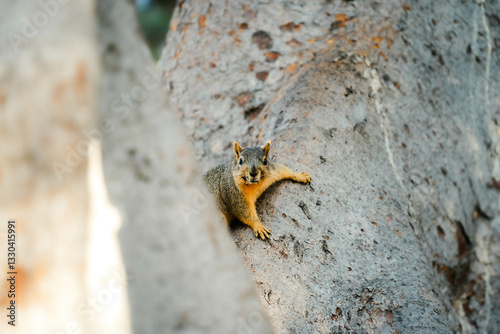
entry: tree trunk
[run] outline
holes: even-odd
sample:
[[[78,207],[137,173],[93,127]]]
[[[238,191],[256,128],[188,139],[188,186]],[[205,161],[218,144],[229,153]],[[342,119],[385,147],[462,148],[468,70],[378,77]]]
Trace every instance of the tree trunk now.
[[[500,66],[498,2],[415,1],[403,5],[396,1],[361,3],[357,1],[259,2],[223,2],[185,1],[177,8],[160,65],[166,86],[194,142],[196,156],[204,171],[232,157],[231,142],[235,139],[250,147],[272,139],[272,159],[299,171],[309,171],[313,180],[310,186],[282,182],[265,193],[257,208],[264,224],[274,232],[269,243],[254,238],[251,230],[243,225],[233,229],[233,236],[255,278],[261,297],[277,333],[388,332],[491,332],[500,327],[500,302],[492,296],[500,294],[500,254],[499,151]]]
[[[161,87],[160,76],[154,67],[150,53],[139,35],[133,6],[125,1],[106,0],[98,2],[100,49],[109,51],[104,55],[100,105],[101,131],[103,135],[103,167],[110,198],[119,210],[122,221],[122,227],[119,234],[127,277],[133,333],[232,333],[251,330],[260,333],[271,333],[271,328],[255,293],[255,289],[227,232],[215,208],[205,195],[200,173],[192,153],[191,144]]]
[[[98,60],[95,37],[91,32],[94,25],[92,9],[88,2],[75,2],[54,6],[47,12],[34,1],[13,2],[1,1],[0,35],[2,39],[0,51],[0,232],[1,247],[0,260],[1,275],[0,283],[1,333],[46,333],[66,330],[66,326],[74,326],[74,314],[77,306],[87,298],[86,265],[87,261],[90,206],[91,201],[88,186],[88,143],[81,131],[93,125],[98,76]],[[7,235],[14,235],[15,265],[7,268]],[[7,220],[15,220],[15,233],[8,233]],[[11,313],[6,307],[15,306],[15,318],[7,318]],[[12,276],[16,277],[11,283],[6,280]],[[85,330],[85,324],[76,327]],[[7,271],[16,273],[7,275]]]
[[[139,37],[133,5],[125,1],[100,1],[97,6],[91,1],[2,1],[0,28],[3,44],[0,50],[0,154],[0,242],[2,251],[0,255],[1,333],[124,333],[198,333],[271,332],[270,324],[262,311],[252,283],[237,251],[216,210],[203,194],[204,187],[193,155],[191,145],[161,89],[160,80],[146,46]],[[16,298],[6,297],[10,286],[7,282],[7,221],[16,220]],[[11,299],[16,302],[16,327],[8,325],[6,316]]]

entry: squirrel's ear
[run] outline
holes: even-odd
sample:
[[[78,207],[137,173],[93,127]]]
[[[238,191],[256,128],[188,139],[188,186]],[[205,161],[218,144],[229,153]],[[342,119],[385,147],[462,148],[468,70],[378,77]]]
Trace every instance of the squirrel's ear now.
[[[243,149],[236,140],[233,143],[233,147],[236,154],[236,157],[239,157],[240,154]]]
[[[264,150],[266,157],[268,157],[271,143],[270,141],[267,141],[265,145],[261,148]]]

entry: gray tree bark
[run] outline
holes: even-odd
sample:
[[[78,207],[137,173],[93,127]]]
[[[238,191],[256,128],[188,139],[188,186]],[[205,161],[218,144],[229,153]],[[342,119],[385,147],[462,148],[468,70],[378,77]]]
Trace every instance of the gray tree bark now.
[[[155,69],[150,53],[139,34],[133,5],[124,1],[105,0],[98,3],[100,49],[108,51],[104,54],[100,104],[100,115],[103,137],[103,167],[110,198],[120,211],[122,227],[119,233],[124,264],[127,271],[131,319],[133,333],[227,333],[246,332],[271,333],[271,327],[255,293],[255,289],[227,232],[212,202],[208,200],[192,150],[191,144],[178,117],[168,103],[168,97],[162,89],[160,76]]]
[[[313,181],[309,187],[288,183],[278,184],[265,193],[257,208],[264,224],[274,232],[269,243],[254,238],[251,230],[243,226],[233,228],[233,237],[251,271],[276,333],[325,333],[344,332],[403,333],[493,332],[500,327],[500,303],[494,296],[500,294],[500,255],[499,150],[500,70],[498,1],[413,1],[403,4],[398,1],[296,1],[228,2],[182,1],[174,15],[166,46],[159,64],[167,88],[193,140],[196,157],[204,171],[232,157],[231,142],[235,139],[248,147],[272,140],[272,158],[296,170],[310,171]]]

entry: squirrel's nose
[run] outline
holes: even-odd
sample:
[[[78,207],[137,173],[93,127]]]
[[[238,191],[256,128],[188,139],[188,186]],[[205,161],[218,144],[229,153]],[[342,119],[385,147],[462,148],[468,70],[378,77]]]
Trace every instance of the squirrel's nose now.
[[[249,175],[252,177],[256,177],[258,173],[258,172],[253,170],[249,172]]]

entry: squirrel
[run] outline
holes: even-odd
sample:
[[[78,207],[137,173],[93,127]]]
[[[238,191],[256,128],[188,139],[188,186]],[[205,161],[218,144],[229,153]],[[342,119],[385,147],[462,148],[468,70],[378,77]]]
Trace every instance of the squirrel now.
[[[255,202],[266,189],[274,183],[284,179],[288,179],[306,184],[311,182],[311,177],[309,173],[305,172],[298,173],[294,172],[287,167],[269,160],[269,154],[271,142],[269,140],[263,147],[242,148],[236,140],[233,144],[235,156],[231,161],[217,166],[205,173],[203,177],[205,183],[217,202],[218,208],[224,217],[228,227],[235,218],[239,220],[252,228],[256,237],[265,240],[271,232],[268,228],[264,227],[257,214]]]

